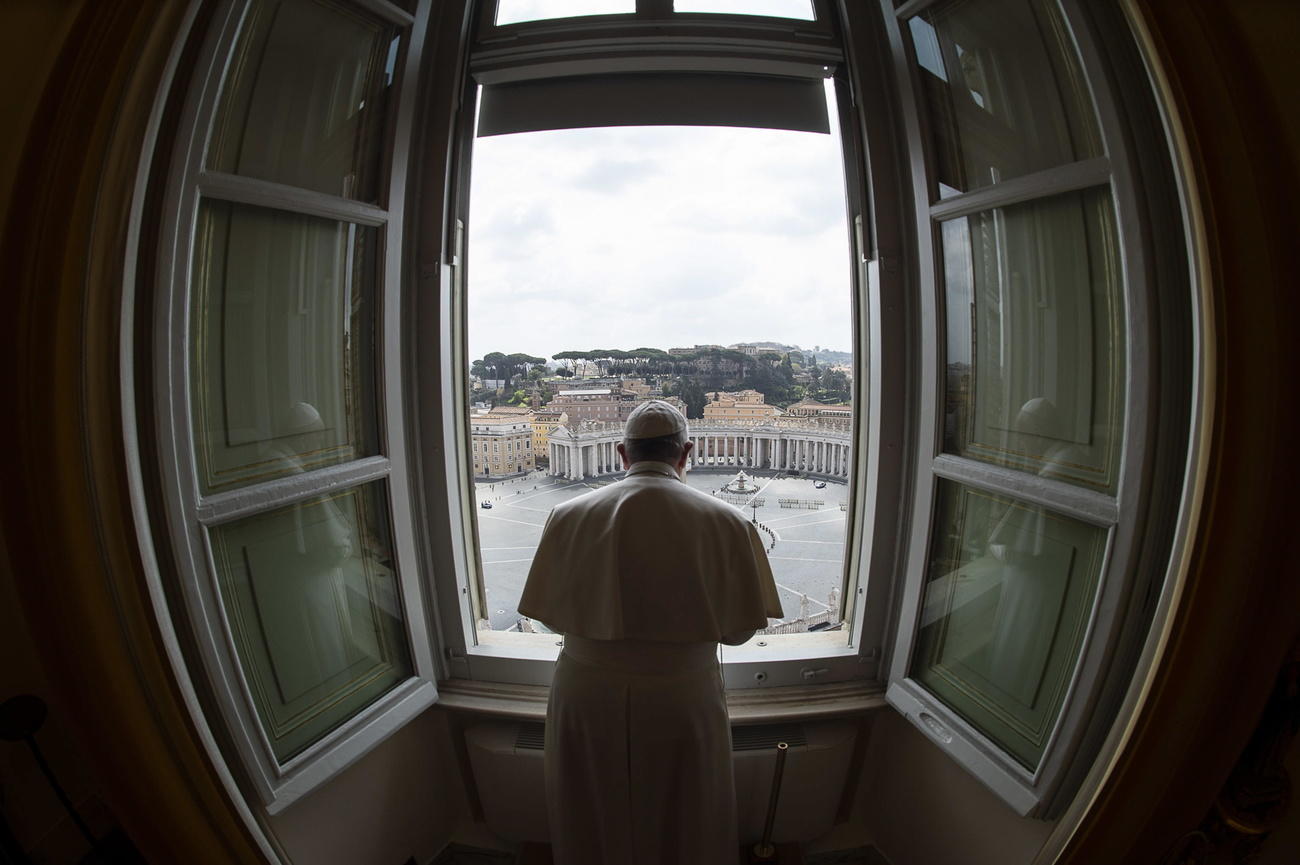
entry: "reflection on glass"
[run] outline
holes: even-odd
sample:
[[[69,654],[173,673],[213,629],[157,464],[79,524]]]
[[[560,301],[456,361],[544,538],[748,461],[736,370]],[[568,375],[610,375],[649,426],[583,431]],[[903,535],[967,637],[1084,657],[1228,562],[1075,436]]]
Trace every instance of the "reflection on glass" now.
[[[921,13],[908,21],[936,154],[938,193],[942,198],[1036,171],[1100,155],[1102,148],[1091,98],[1085,86],[1073,44],[1055,0],[958,0]]]
[[[1106,190],[1092,190],[989,211],[941,224],[947,310],[946,451],[1109,492],[1116,489],[1122,434],[1125,363],[1122,288],[1111,200]]]
[[[532,21],[593,15],[616,14],[630,14],[636,11],[636,0],[499,0],[496,25],[504,25]]]
[[[196,237],[191,342],[194,422],[200,484],[207,493],[366,456],[376,453],[374,352],[375,228],[223,202],[206,200],[201,206]]]
[[[412,674],[391,550],[386,494],[381,483],[319,497],[213,528],[210,537],[223,602],[246,681],[277,759],[283,761],[294,756]]]
[[[207,166],[212,169],[371,202],[378,199],[381,148],[388,95],[395,76],[399,42],[396,29],[344,6],[320,0],[261,0],[251,5],[226,81],[214,127]]]
[[[811,0],[674,0],[674,11],[692,13],[710,13],[756,15],[805,20],[815,20]]]
[[[910,675],[942,699],[947,705],[1031,769],[1038,763],[1059,712],[1080,650],[1105,547],[1107,532],[1043,509],[940,480],[936,520],[917,646]]]

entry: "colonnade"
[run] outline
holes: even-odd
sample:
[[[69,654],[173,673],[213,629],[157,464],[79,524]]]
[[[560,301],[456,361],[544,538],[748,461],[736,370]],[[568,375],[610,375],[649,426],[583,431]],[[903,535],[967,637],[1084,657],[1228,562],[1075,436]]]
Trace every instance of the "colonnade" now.
[[[694,444],[690,465],[700,468],[758,468],[782,471],[796,471],[830,478],[847,479],[852,469],[850,434],[846,431],[830,430],[818,427],[734,427],[712,424],[691,427],[688,439]],[[548,440],[549,471],[551,475],[575,481],[622,471],[622,461],[614,449],[622,436],[622,424],[601,424],[598,429],[571,431],[564,427],[557,428]]]
[[[549,474],[574,480],[617,472],[623,469],[622,459],[616,452],[616,444],[621,441],[621,432],[618,437],[595,440],[558,441],[554,438],[548,440]]]

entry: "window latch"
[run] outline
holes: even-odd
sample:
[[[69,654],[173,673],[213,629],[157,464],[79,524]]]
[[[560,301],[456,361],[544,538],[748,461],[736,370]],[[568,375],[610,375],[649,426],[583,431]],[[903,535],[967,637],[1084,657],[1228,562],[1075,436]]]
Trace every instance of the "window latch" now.
[[[811,680],[816,677],[830,672],[830,668],[823,667],[815,669],[811,668],[803,668],[800,673],[803,679],[807,680]]]

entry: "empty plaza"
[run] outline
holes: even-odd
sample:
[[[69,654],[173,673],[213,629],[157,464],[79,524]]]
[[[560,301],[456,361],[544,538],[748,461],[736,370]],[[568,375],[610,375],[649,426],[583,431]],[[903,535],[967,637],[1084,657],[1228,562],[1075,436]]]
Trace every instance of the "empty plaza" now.
[[[745,469],[754,493],[728,493],[726,499],[765,529],[760,531],[780,592],[785,621],[825,612],[832,592],[842,585],[847,484],[831,481],[819,489],[813,479],[786,476],[772,471]],[[622,473],[576,482],[535,473],[522,478],[476,485],[475,497],[488,618],[493,630],[518,630],[520,617],[516,607],[548,513],[557,505],[622,478]],[[726,470],[696,468],[686,474],[686,483],[703,492],[715,492],[736,478],[737,468]]]

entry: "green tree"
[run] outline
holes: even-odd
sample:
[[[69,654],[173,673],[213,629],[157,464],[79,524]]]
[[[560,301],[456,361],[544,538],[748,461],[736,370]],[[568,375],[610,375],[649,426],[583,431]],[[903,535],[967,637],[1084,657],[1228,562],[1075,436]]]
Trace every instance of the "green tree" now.
[[[698,383],[688,380],[683,380],[678,391],[680,397],[686,405],[688,418],[702,418],[704,406],[707,400],[704,389]]]
[[[494,379],[499,379],[504,378],[504,372],[507,365],[506,356],[500,352],[489,352],[483,356],[482,362],[485,368],[492,373],[488,377]]]

